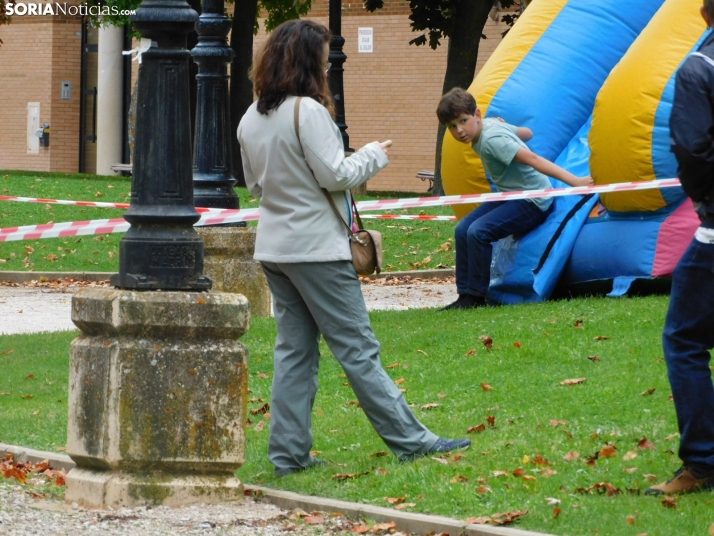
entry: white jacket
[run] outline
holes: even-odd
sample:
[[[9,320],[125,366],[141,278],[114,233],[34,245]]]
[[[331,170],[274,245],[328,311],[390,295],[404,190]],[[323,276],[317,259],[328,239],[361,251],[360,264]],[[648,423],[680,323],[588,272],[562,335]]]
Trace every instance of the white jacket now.
[[[347,222],[351,224],[347,190],[366,182],[389,163],[385,151],[375,143],[368,144],[349,157],[345,157],[340,132],[324,106],[310,98],[303,98],[300,104],[299,124],[300,141],[294,130],[294,109],[296,97],[288,97],[279,107],[264,115],[259,113],[255,101],[242,118],[237,131],[246,183],[252,195],[260,198],[260,217],[257,230],[254,260],[286,263],[352,260],[347,230],[334,212],[320,188],[331,192],[336,205]]]

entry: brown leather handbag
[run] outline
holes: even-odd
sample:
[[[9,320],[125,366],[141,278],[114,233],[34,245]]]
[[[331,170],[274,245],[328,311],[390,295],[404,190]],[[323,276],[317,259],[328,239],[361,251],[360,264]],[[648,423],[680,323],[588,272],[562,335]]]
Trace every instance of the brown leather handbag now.
[[[325,188],[321,189],[335,213],[348,231],[352,255],[352,263],[358,275],[370,275],[374,273],[380,273],[382,268],[382,238],[381,233],[377,231],[364,229],[351,192],[349,192],[353,213],[358,226],[357,231],[353,231],[339,212],[330,193]],[[302,148],[299,132],[299,108],[302,97],[298,97],[295,102],[294,113],[294,128],[299,141]]]

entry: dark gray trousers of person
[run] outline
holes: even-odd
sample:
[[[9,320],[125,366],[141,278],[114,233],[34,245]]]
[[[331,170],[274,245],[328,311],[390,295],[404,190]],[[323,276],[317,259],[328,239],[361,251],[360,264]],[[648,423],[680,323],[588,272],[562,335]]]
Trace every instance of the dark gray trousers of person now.
[[[269,458],[277,470],[307,467],[310,463],[310,453],[313,443],[311,415],[318,384],[320,333],[342,367],[369,421],[388,447],[399,459],[404,460],[427,452],[439,438],[424,426],[412,413],[399,389],[383,368],[379,355],[380,345],[373,332],[356,273],[350,261],[329,262],[291,263],[261,262],[274,300],[273,308],[278,331],[274,354],[274,374],[272,389]]]

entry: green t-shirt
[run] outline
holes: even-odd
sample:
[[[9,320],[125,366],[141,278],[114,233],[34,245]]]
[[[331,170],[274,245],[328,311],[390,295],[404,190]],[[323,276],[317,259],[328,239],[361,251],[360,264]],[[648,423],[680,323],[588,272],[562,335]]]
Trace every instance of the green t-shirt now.
[[[548,177],[528,165],[520,164],[513,160],[519,149],[527,147],[525,143],[516,135],[517,127],[500,121],[496,119],[484,119],[482,131],[478,140],[473,145],[473,149],[481,159],[486,171],[499,191],[511,191],[545,189],[552,187]],[[544,211],[552,204],[552,198],[527,199]]]

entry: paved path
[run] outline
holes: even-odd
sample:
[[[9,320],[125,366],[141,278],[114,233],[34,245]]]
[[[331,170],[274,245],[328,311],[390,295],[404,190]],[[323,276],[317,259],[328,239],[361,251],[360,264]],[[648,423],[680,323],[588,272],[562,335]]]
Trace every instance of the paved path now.
[[[79,287],[73,284],[68,285],[56,282],[35,283],[31,282],[20,286],[0,286],[0,335],[68,330],[76,329],[71,320],[71,296]],[[407,276],[396,277],[363,282],[362,288],[366,305],[369,310],[403,310],[413,308],[433,308],[440,307],[455,300],[457,296],[453,279],[441,280],[434,279],[426,280],[413,279]]]

